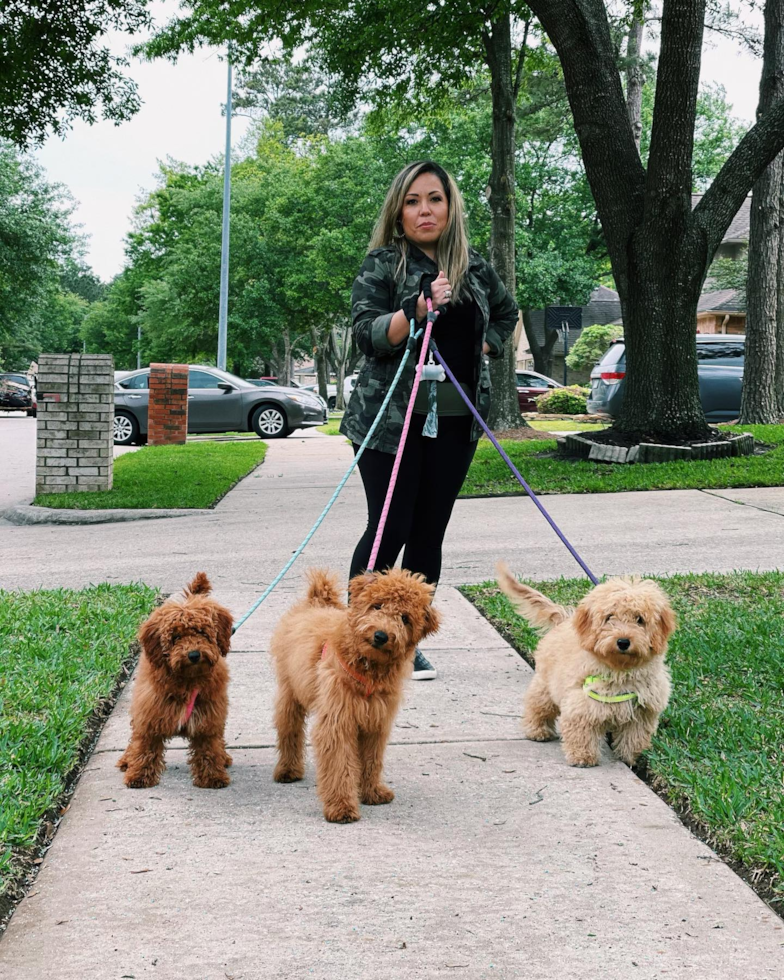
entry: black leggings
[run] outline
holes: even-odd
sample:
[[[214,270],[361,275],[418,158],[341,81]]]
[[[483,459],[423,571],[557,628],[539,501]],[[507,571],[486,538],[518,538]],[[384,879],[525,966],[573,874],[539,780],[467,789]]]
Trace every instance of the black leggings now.
[[[477,443],[470,440],[471,416],[439,416],[437,438],[423,437],[422,432],[426,416],[414,413],[401,462],[396,485],[376,562],[376,569],[383,570],[394,565],[401,550],[405,546],[402,566],[410,571],[422,573],[429,583],[437,583],[441,572],[442,544],[454,504],[474,456]],[[354,552],[350,575],[355,576],[367,567],[394,464],[394,454],[367,449],[359,460],[358,467],[363,481],[368,507],[368,525]],[[359,447],[354,443],[355,454]]]

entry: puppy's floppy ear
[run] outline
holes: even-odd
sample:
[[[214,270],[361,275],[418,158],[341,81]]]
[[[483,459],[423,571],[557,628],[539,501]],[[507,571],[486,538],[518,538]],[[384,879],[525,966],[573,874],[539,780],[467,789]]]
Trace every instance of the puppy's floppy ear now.
[[[585,598],[577,607],[573,616],[572,623],[579,637],[581,642],[585,647],[590,648],[593,644],[592,632],[593,622],[592,609],[588,601]]]
[[[441,624],[440,615],[431,604],[424,609],[424,625],[421,639],[438,631]]]
[[[350,600],[356,599],[367,586],[375,581],[378,577],[379,573],[366,571],[351,579],[349,586],[349,594]]]
[[[226,657],[229,651],[231,642],[233,623],[233,618],[230,612],[223,606],[216,605],[213,611],[213,617],[216,625],[217,641],[218,646],[222,655]]]
[[[671,635],[677,627],[677,620],[674,612],[667,602],[662,607],[658,619],[658,630],[662,639],[661,645],[662,649]]]
[[[151,663],[155,666],[159,666],[163,664],[164,660],[164,656],[159,625],[160,616],[157,610],[141,625],[138,635],[138,638],[145,654]]]

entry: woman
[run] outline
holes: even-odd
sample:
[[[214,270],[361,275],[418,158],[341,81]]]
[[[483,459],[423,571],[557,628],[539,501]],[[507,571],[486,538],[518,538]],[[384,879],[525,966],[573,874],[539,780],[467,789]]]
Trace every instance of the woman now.
[[[467,245],[462,197],[453,179],[444,169],[429,160],[406,166],[392,181],[370,243],[370,249],[352,289],[353,336],[365,358],[340,428],[358,450],[380,408],[403,357],[412,316],[423,327],[427,311],[422,289],[423,276],[432,279],[432,306],[440,310],[432,335],[442,356],[484,419],[490,407],[489,366],[485,356],[501,357],[504,342],[514,329],[518,313],[516,304],[490,265]],[[436,584],[440,576],[442,543],[455,501],[471,463],[481,430],[451,382],[421,382],[376,565],[380,570],[394,565],[403,548],[402,566]],[[416,359],[410,356],[390,403],[358,465],[367,497],[368,523],[353,555],[351,577],[367,567],[390,478],[415,375]],[[413,671],[415,680],[436,677],[435,670],[418,649]]]

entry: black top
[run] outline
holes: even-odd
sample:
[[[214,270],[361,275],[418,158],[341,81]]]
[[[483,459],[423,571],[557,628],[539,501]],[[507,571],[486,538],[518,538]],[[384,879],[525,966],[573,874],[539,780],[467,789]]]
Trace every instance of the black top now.
[[[476,305],[470,295],[456,306],[449,304],[438,316],[433,326],[432,336],[442,357],[457,379],[472,389],[475,385],[474,371],[475,367],[475,345]]]

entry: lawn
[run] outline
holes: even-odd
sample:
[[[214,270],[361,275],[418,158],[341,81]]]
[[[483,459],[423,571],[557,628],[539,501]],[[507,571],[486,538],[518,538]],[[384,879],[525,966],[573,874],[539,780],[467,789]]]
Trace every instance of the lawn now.
[[[40,494],[33,501],[34,505],[58,508],[102,509],[115,508],[207,508],[217,502],[241,479],[262,462],[267,448],[265,443],[255,440],[251,442],[197,442],[174,446],[144,447],[135,452],[127,453],[114,460],[113,490],[88,493]]]
[[[784,768],[784,573],[682,575],[658,580],[670,596],[680,621],[667,654],[673,678],[673,697],[640,771],[698,833],[725,857],[740,864],[748,879],[780,912],[784,910],[784,794],[781,787]],[[493,582],[464,588],[463,592],[527,659],[536,643],[536,633],[517,616]],[[559,603],[574,604],[589,589],[586,579],[558,581],[532,584]]]
[[[50,837],[63,805],[63,799],[109,706],[119,681],[130,674],[129,648],[139,625],[154,605],[156,592],[142,585],[120,586],[100,585],[80,591],[60,590],[20,593],[0,591],[0,840],[0,921],[13,901],[40,844]]]
[[[756,439],[775,448],[763,455],[707,461],[685,461],[651,464],[604,464],[554,457],[555,440],[502,441],[503,447],[534,491],[541,493],[591,493],[642,490],[689,489],[777,486],[784,484],[784,425],[727,427],[734,431],[752,432]],[[490,441],[482,438],[460,496],[488,496],[521,494],[525,492],[513,476]]]
[[[317,427],[317,431],[330,435],[340,435],[339,428],[342,419],[342,415],[334,418],[332,416],[326,424]]]

